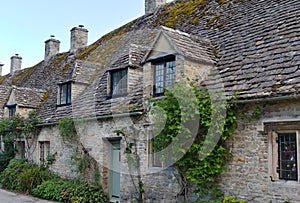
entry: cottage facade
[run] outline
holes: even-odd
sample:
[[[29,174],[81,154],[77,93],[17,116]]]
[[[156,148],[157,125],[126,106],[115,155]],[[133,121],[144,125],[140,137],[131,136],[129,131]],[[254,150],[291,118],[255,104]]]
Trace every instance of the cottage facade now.
[[[187,78],[198,81],[202,85],[217,87],[227,98],[237,93],[237,127],[233,136],[227,143],[233,155],[227,166],[227,172],[221,174],[219,180],[225,195],[232,195],[250,202],[282,202],[286,200],[293,202],[300,202],[299,179],[300,175],[299,158],[299,120],[299,80],[300,34],[299,13],[300,3],[294,0],[280,1],[216,1],[204,2],[199,0],[182,2],[146,1],[146,15],[104,36],[87,47],[87,29],[81,26],[72,29],[70,52],[59,53],[59,41],[53,38],[45,42],[45,59],[35,66],[21,70],[21,57],[17,55],[12,58],[11,73],[0,78],[0,117],[6,117],[18,114],[25,117],[30,110],[38,110],[41,130],[29,152],[24,150],[28,144],[22,140],[16,140],[19,157],[26,157],[40,164],[46,164],[48,155],[55,157],[49,168],[65,177],[73,177],[78,175],[78,165],[74,164],[74,156],[84,157],[92,160],[90,170],[80,172],[88,179],[95,177],[101,183],[108,194],[111,202],[130,202],[137,194],[134,184],[142,180],[144,184],[146,202],[174,202],[182,199],[182,188],[180,184],[178,172],[169,165],[165,167],[152,151],[149,140],[153,137],[153,123],[151,119],[151,104],[148,99],[158,99],[163,95],[161,90],[171,88],[175,82],[185,83]],[[74,118],[77,137],[75,142],[65,141],[60,135],[57,125],[62,118]],[[139,156],[140,166],[134,167],[128,163],[134,156],[128,156],[128,143],[130,150]],[[196,198],[190,194],[190,199]]]

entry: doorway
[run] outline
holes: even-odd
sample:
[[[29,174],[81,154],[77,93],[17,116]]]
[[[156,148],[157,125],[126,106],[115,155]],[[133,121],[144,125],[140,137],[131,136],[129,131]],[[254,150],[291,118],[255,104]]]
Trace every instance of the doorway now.
[[[120,140],[115,140],[117,141],[110,141],[110,157],[109,161],[110,160],[109,184],[109,188],[110,202],[115,203],[120,203],[120,161],[121,157],[120,150]]]

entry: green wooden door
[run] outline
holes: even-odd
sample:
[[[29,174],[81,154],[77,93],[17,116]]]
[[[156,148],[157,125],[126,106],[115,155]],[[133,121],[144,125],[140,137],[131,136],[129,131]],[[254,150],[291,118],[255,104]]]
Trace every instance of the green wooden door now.
[[[113,141],[115,142],[111,142],[110,164],[110,175],[109,179],[110,189],[110,199],[114,201],[111,202],[114,202],[119,201],[120,197],[120,142],[118,141]]]

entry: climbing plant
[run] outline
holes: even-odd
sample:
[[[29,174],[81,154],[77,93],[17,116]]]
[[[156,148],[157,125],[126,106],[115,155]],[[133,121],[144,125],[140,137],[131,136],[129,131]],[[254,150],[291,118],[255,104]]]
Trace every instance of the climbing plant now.
[[[78,138],[75,127],[74,122],[72,118],[63,118],[58,122],[57,127],[58,129],[61,137],[63,140],[68,142],[73,143],[78,141]]]
[[[14,141],[17,139],[26,140],[25,151],[28,159],[30,160],[36,141],[39,130],[39,127],[36,125],[40,122],[35,111],[30,111],[27,118],[18,116],[18,115],[6,118],[0,119],[0,135],[4,144],[4,148],[0,154],[1,169],[0,170],[4,170],[7,165],[12,158],[14,158],[15,154]]]
[[[58,122],[57,126],[60,135],[63,140],[68,143],[72,144],[76,146],[76,150],[74,152],[71,156],[72,164],[76,166],[76,168],[74,171],[78,174],[78,178],[83,179],[86,181],[94,182],[98,184],[100,180],[100,176],[98,164],[96,160],[92,157],[82,143],[79,138],[79,136],[76,130],[74,120],[73,118],[63,118]],[[78,122],[85,122],[82,120],[75,120]]]
[[[130,178],[134,188],[136,192],[135,200],[139,203],[143,203],[144,201],[144,195],[145,191],[143,185],[144,187],[144,183],[142,180],[140,157],[140,153],[138,151],[137,144],[139,133],[139,132],[138,128],[134,126],[136,125],[131,125],[131,126],[117,130],[113,131],[119,136],[123,136],[126,146],[125,152],[126,156],[126,162],[128,166]]]
[[[233,133],[235,126],[235,122],[236,118],[233,109],[233,101],[229,101],[223,98],[221,93],[208,91],[206,88],[198,88],[191,83],[189,88],[184,84],[182,85],[178,84],[170,91],[165,91],[163,98],[153,100],[153,107],[164,113],[164,115],[158,114],[158,119],[155,119],[154,132],[154,138],[152,139],[153,153],[158,153],[167,148],[170,148],[170,152],[167,155],[169,160],[174,161],[174,165],[178,170],[182,178],[183,193],[186,194],[189,183],[194,183],[197,187],[196,191],[199,196],[203,196],[208,194],[216,196],[221,196],[222,194],[217,183],[217,178],[219,174],[225,171],[225,165],[231,155],[227,147],[225,142]],[[191,139],[195,140],[189,146],[188,143]],[[174,146],[175,141],[179,141]]]

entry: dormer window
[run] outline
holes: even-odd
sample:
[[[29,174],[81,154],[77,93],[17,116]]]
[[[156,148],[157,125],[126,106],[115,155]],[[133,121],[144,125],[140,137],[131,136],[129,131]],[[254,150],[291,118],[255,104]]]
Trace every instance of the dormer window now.
[[[173,86],[175,80],[176,66],[175,57],[169,57],[171,58],[167,58],[157,61],[153,62],[154,70],[154,95],[157,96],[163,95],[163,93],[164,89],[168,89]]]
[[[128,79],[127,75],[128,73],[128,69],[123,69],[119,70],[113,71],[110,73],[111,78],[111,82],[110,93],[111,96],[122,96],[127,94],[128,83]]]
[[[7,105],[8,111],[9,113],[9,117],[13,117],[16,113],[16,104],[12,105]]]
[[[71,82],[67,82],[67,83],[60,84],[59,87],[59,94],[58,105],[67,105],[71,104]]]

